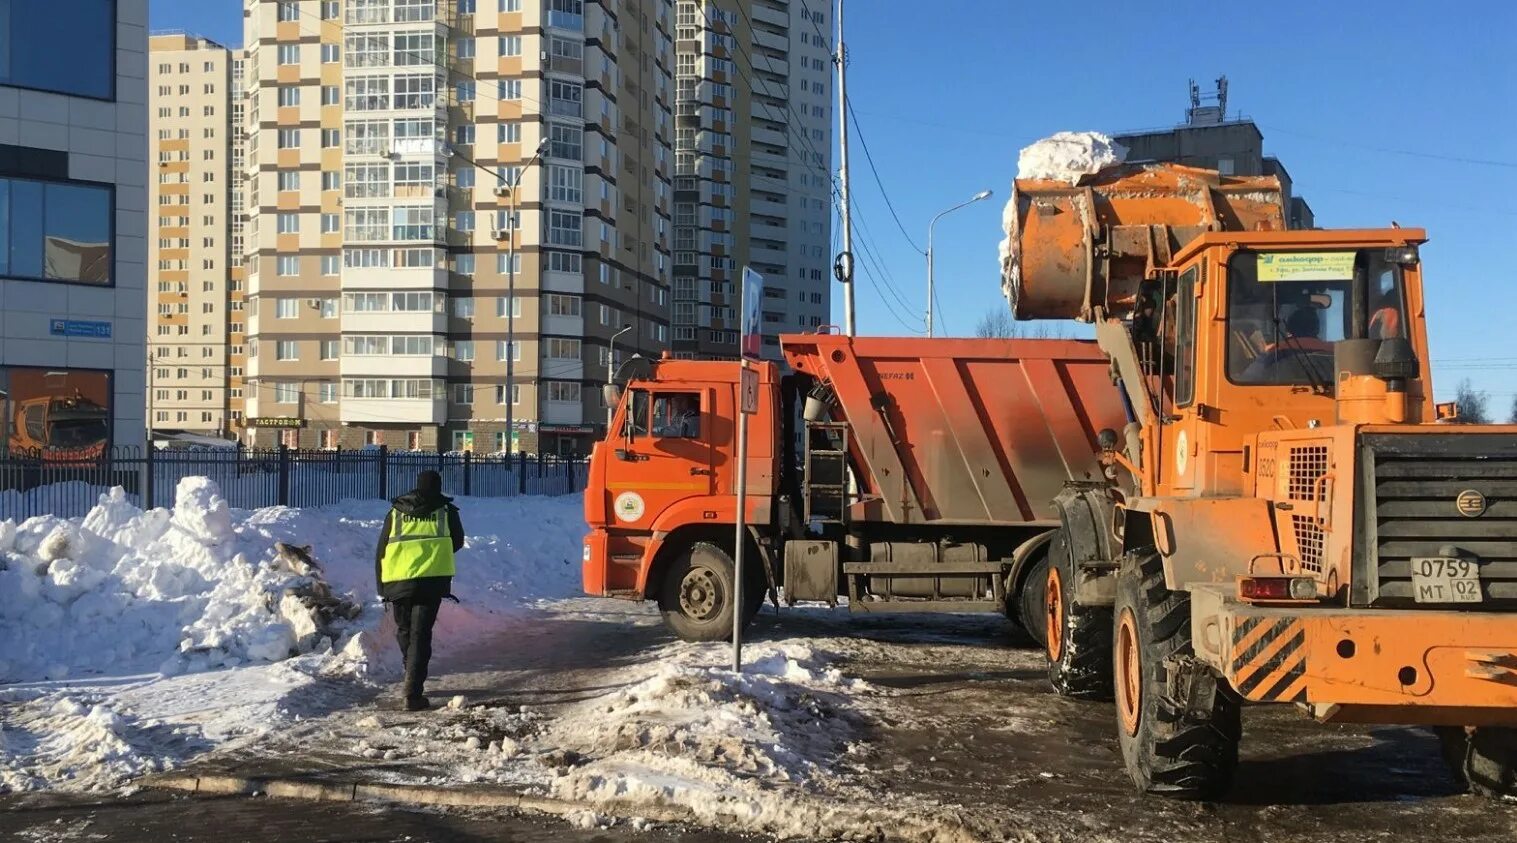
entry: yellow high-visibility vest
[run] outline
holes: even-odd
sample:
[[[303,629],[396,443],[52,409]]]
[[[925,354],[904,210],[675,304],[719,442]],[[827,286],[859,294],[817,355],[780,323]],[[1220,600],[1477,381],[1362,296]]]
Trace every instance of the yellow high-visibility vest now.
[[[381,564],[381,580],[386,583],[429,577],[453,576],[455,572],[452,537],[449,532],[449,513],[446,505],[420,518],[391,509],[391,527]]]

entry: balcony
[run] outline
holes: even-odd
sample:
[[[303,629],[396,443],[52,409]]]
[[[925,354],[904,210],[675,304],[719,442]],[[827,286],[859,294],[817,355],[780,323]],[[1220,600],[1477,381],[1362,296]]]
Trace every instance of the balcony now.
[[[406,423],[436,425],[445,424],[447,417],[447,404],[446,395],[429,399],[360,398],[343,397],[339,407],[339,421],[353,423]]]
[[[540,423],[555,424],[577,425],[585,423],[584,410],[582,402],[568,402],[550,401],[546,399],[542,401]]]
[[[341,317],[341,329],[343,333],[360,334],[447,334],[448,318],[446,312],[432,311],[358,311],[343,313]],[[366,275],[360,281],[366,289],[374,287]]]
[[[448,372],[449,359],[442,355],[357,355],[343,354],[340,360],[340,374],[345,377],[368,377],[445,378]]]
[[[547,15],[547,27],[579,32],[584,32],[584,15],[550,9]]]

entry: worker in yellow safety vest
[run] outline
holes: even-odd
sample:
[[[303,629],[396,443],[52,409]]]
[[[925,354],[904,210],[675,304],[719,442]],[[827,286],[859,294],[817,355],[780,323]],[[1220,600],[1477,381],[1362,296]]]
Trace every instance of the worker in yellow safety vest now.
[[[392,606],[397,629],[397,639],[404,662],[403,705],[407,711],[418,711],[431,707],[423,692],[431,654],[432,631],[442,599],[451,598],[451,584],[455,569],[454,554],[464,546],[464,531],[458,509],[441,491],[441,475],[431,469],[419,473],[415,489],[394,499],[381,529],[375,556],[376,580],[382,600]]]

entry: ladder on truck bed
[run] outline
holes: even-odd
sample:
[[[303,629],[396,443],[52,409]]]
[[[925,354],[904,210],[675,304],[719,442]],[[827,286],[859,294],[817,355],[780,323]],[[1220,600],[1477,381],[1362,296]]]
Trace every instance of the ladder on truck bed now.
[[[849,425],[842,422],[807,422],[804,427],[805,432],[802,494],[804,522],[808,525],[817,522],[846,525],[850,501],[847,464],[849,441]],[[818,437],[825,439],[825,447],[816,447]]]

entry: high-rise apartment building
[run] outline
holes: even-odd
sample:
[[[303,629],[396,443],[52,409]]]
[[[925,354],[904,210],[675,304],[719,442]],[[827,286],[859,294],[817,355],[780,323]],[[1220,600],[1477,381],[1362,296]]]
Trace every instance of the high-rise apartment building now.
[[[143,444],[147,178],[147,0],[70,0],[66,3],[0,2],[0,283],[0,350],[0,449],[49,452],[87,459],[111,445],[139,447]]]
[[[830,321],[833,104],[828,12],[798,0],[679,0],[676,9],[676,89],[673,347],[676,357],[736,357],[740,301],[739,276],[745,264],[764,276],[761,328],[766,356],[778,357],[778,333],[813,329]]]
[[[153,34],[149,41],[149,127],[150,149],[149,207],[154,210],[149,240],[150,304],[148,402],[149,428],[162,437],[181,431],[223,437],[233,434],[241,418],[241,393],[246,344],[242,307],[239,210],[242,100],[237,76],[240,54],[205,38],[179,33]]]
[[[245,442],[307,446],[584,452],[605,427],[600,391],[612,354],[656,353],[668,347],[672,184],[672,5],[665,0],[245,0],[247,108],[246,241],[248,347]]]

